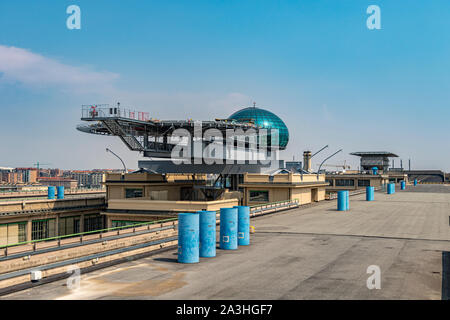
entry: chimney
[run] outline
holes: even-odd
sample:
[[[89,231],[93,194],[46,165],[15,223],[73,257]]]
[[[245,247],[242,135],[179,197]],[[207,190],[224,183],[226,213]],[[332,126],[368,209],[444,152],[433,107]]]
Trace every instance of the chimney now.
[[[304,151],[303,156],[303,169],[308,172],[310,172],[311,168],[311,151]]]

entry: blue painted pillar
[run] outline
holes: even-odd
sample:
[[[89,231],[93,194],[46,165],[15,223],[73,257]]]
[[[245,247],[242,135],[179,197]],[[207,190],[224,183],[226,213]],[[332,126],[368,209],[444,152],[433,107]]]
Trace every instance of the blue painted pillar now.
[[[373,186],[370,186],[366,187],[366,201],[374,201],[374,188]]]
[[[346,191],[338,191],[337,193],[338,197],[337,204],[337,210],[340,211],[345,211],[346,209]]]
[[[237,208],[220,208],[220,248],[227,250],[236,250],[238,247],[237,235],[238,225],[238,212]]]
[[[64,199],[64,186],[58,186],[57,189],[57,199]]]
[[[235,206],[236,209],[237,207],[238,213],[238,245],[249,245],[250,243],[250,207],[248,206]]]
[[[344,191],[346,192],[346,209],[344,210],[348,210],[350,209],[349,204],[349,192],[348,190]]]
[[[199,263],[199,213],[180,213],[178,216],[178,263]]]
[[[405,181],[401,181],[401,190],[405,190],[406,188],[406,182]]]
[[[394,194],[395,192],[395,184],[393,183],[389,183],[388,186],[387,190],[387,194]]]
[[[216,211],[199,211],[200,217],[200,246],[199,253],[200,257],[216,257]]]
[[[55,199],[55,192],[56,188],[53,186],[49,186],[48,189],[48,199]]]
[[[417,179],[414,179],[414,186],[418,185],[417,184]]]

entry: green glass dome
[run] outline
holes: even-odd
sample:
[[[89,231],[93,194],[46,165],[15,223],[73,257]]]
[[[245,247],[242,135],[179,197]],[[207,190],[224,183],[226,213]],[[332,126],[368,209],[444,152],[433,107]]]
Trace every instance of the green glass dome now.
[[[233,120],[240,122],[248,122],[252,121],[256,125],[262,128],[269,129],[279,129],[279,140],[280,148],[283,149],[287,146],[289,139],[289,132],[287,127],[283,121],[279,117],[273,113],[269,111],[255,107],[249,107],[240,110],[232,114],[228,119]]]

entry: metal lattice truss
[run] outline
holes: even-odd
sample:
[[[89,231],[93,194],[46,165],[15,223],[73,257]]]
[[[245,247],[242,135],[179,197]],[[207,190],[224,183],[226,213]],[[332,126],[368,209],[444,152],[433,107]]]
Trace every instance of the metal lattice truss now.
[[[195,137],[200,123],[201,137],[200,142],[203,146],[213,143],[222,143],[225,150],[225,139],[230,130],[242,130],[239,132],[249,132],[251,128],[253,136],[261,135],[261,131],[267,132],[267,129],[260,128],[252,123],[241,123],[230,120],[218,119],[211,121],[175,120],[161,120],[149,118],[148,113],[138,112],[118,106],[102,105],[82,105],[82,121],[91,122],[90,124],[77,125],[77,129],[83,132],[94,134],[114,136],[118,136],[130,150],[135,151],[142,152],[144,156],[151,157],[170,158],[174,147],[181,142],[179,137],[177,140],[173,135],[176,129],[182,129],[189,134],[191,140],[184,142],[192,145],[196,143]],[[270,138],[263,142],[259,137],[255,144],[252,144],[246,140],[245,147],[246,151],[251,149],[255,150],[259,150],[262,144],[270,150],[278,149]],[[209,129],[215,129],[225,137],[222,141],[212,138],[208,139],[204,137],[204,133]],[[236,145],[237,135],[231,137]]]

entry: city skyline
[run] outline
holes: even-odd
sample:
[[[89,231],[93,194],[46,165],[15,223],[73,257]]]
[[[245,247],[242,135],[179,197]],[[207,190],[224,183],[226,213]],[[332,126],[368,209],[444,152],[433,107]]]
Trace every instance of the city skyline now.
[[[288,126],[291,138],[287,150],[281,153],[281,159],[301,161],[303,150],[316,151],[327,144],[331,147],[317,158],[317,162],[341,147],[345,150],[328,163],[346,163],[357,169],[360,159],[348,154],[357,151],[390,151],[400,155],[395,161],[398,167],[402,158],[405,169],[410,158],[412,169],[438,169],[450,172],[448,141],[449,61],[450,48],[448,20],[450,5],[447,1],[395,3],[376,1],[381,9],[381,30],[368,30],[366,25],[368,1],[349,1],[344,3],[287,1],[282,3],[247,1],[212,1],[159,3],[155,1],[135,1],[129,7],[107,1],[71,1],[30,3],[18,1],[0,3],[0,106],[3,122],[0,130],[2,155],[0,167],[31,167],[38,161],[62,169],[121,168],[120,162],[104,150],[108,147],[121,156],[129,168],[137,168],[137,161],[143,158],[125,147],[117,137],[94,136],[82,133],[75,128],[80,122],[82,104],[117,103],[150,113],[150,117],[162,119],[191,119],[207,120],[227,117],[238,110],[253,103],[278,115]],[[81,30],[69,30],[66,26],[66,7],[76,3],[81,9]]]

